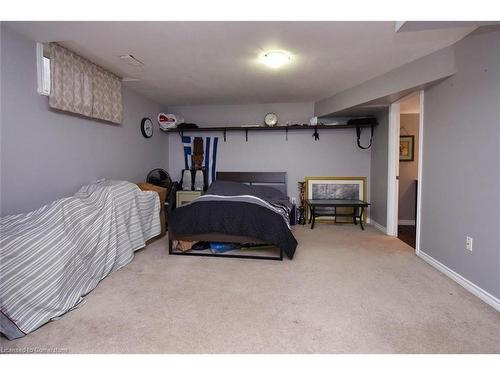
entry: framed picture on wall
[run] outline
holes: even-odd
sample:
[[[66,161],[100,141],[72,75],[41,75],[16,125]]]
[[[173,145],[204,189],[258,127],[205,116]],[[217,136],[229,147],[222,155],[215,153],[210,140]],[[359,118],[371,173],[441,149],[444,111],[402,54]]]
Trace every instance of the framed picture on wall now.
[[[366,177],[330,177],[322,176],[320,177],[305,177],[305,193],[306,199],[326,199],[341,199],[366,200]],[[352,208],[322,208],[327,216],[319,216],[317,220],[324,222],[332,221],[337,222],[352,222],[352,218],[340,217],[334,217],[335,213],[342,214],[352,214]],[[366,222],[366,210],[363,216],[363,221]],[[308,219],[310,213],[308,211]]]
[[[399,159],[401,161],[413,161],[414,159],[414,136],[412,135],[403,135],[405,136],[400,136]]]

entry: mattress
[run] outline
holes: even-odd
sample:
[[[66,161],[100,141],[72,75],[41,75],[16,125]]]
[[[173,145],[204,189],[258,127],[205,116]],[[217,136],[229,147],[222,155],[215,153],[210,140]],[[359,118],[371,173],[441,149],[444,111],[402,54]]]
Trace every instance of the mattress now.
[[[160,204],[158,194],[150,191],[142,191],[134,184],[124,181],[103,180],[83,187],[74,196],[58,200],[29,213],[9,216],[0,219],[0,331],[10,340],[27,334],[79,305],[86,294],[93,290],[102,279],[131,261],[135,251],[145,246],[146,241],[160,233]]]

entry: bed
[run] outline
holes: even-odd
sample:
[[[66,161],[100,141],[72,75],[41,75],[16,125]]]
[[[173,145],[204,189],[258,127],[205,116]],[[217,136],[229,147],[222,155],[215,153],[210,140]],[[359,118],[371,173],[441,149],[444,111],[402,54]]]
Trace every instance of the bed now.
[[[146,241],[160,233],[160,205],[158,193],[150,191],[142,191],[134,184],[124,181],[102,180],[83,187],[73,196],[58,200],[29,213],[7,216],[0,219],[0,331],[9,339],[19,338],[35,330],[44,324],[77,307],[88,293],[95,288],[102,279],[131,261],[135,251],[145,246]]]
[[[205,194],[186,205],[179,207],[168,212],[169,231],[169,253],[175,255],[224,257],[239,258],[282,260],[284,255],[292,260],[297,246],[297,242],[291,230],[290,223],[290,215],[292,211],[292,206],[286,194],[287,189],[286,172],[217,172],[215,180]],[[239,250],[221,254],[208,251],[194,251],[183,252],[174,249],[172,241],[195,241],[237,243],[249,243],[257,245],[273,245],[278,254],[271,254],[257,255],[251,251],[245,253]]]

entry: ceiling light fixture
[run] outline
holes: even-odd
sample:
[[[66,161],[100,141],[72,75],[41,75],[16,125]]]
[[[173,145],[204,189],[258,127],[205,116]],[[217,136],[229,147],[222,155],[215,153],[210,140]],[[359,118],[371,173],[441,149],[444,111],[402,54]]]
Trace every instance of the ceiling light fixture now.
[[[275,50],[273,51],[269,51],[265,53],[262,57],[262,62],[268,66],[269,67],[274,68],[278,68],[283,66],[291,61],[291,55],[288,53],[284,51]]]

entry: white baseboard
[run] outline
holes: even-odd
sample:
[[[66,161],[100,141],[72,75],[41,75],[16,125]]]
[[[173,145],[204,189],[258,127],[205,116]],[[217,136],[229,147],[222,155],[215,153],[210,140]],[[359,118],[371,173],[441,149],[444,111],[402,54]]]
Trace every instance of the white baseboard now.
[[[398,220],[398,225],[410,225],[415,226],[415,220]]]
[[[430,256],[421,250],[416,254],[429,264],[440,271],[463,287],[470,292],[483,301],[491,306],[498,311],[500,311],[500,299],[494,296],[482,289],[478,286]]]
[[[371,219],[369,223],[377,229],[385,234],[387,233],[387,232],[386,228],[372,219]]]

